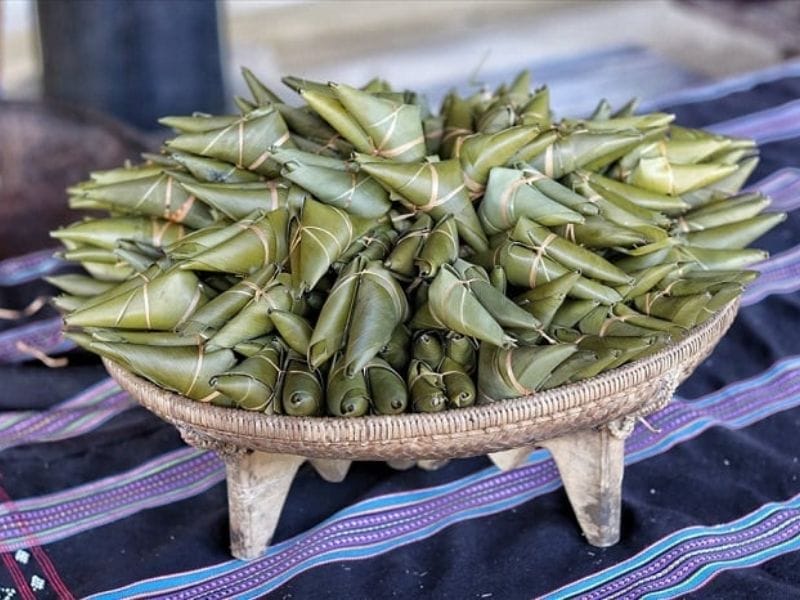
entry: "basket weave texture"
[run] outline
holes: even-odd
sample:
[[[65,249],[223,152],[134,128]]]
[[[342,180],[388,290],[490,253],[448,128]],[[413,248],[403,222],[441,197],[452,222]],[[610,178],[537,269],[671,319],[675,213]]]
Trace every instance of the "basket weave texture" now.
[[[583,381],[521,398],[432,414],[407,414],[391,416],[369,416],[351,419],[327,417],[297,417],[264,414],[203,404],[170,392],[132,374],[114,362],[104,359],[107,370],[138,402],[165,420],[177,426],[192,444],[229,452],[233,449],[295,455],[311,458],[370,460],[441,459],[473,456],[527,446],[574,431],[594,427],[624,418],[631,420],[654,412],[669,402],[676,388],[710,353],[733,322],[739,306],[738,298],[681,340],[648,357]]]

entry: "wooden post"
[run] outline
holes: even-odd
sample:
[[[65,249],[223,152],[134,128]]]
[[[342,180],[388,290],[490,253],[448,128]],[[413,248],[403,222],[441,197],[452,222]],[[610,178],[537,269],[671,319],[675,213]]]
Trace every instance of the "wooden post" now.
[[[582,430],[539,443],[551,452],[560,473],[566,492],[581,528],[589,543],[595,546],[604,547],[616,544],[620,537],[621,499],[624,465],[624,436],[612,433],[606,425],[598,429]]]
[[[508,471],[516,468],[522,465],[528,458],[534,447],[521,447],[492,453],[488,454],[489,459],[502,471]]]
[[[324,459],[314,458],[309,461],[320,477],[326,481],[335,483],[342,482],[345,478],[351,465],[352,461],[344,459]]]

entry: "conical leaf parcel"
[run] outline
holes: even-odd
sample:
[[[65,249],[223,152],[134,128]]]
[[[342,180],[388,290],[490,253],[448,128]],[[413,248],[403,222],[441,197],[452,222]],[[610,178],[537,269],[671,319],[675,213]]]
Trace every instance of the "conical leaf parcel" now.
[[[249,183],[259,181],[262,177],[256,173],[239,168],[224,161],[177,151],[171,151],[170,157],[185,168],[197,181],[209,183]]]
[[[629,176],[628,182],[639,187],[661,193],[672,195],[677,195],[692,191],[715,183],[734,173],[738,167],[734,165],[724,165],[709,163],[688,165],[672,164],[664,157],[643,158]]]
[[[372,401],[372,409],[374,413],[384,415],[400,414],[406,411],[409,401],[406,383],[401,375],[385,360],[375,357],[364,366],[364,371],[368,385],[370,397]]]
[[[294,416],[321,416],[324,412],[324,393],[320,379],[320,374],[306,363],[301,357],[290,355],[286,363],[282,393],[283,413]]]
[[[640,207],[654,211],[659,211],[671,215],[682,213],[689,208],[689,204],[684,201],[679,197],[655,192],[606,177],[600,174],[585,170],[577,170],[574,175],[589,182],[599,192],[610,192]]]
[[[436,224],[424,240],[414,263],[417,267],[420,277],[431,278],[435,276],[441,266],[445,264],[452,264],[459,256],[459,243],[457,225],[452,216],[448,215]]]
[[[278,209],[251,221],[239,222],[239,233],[217,245],[201,252],[181,263],[180,268],[184,270],[212,271],[248,275],[270,263],[280,263],[286,260],[288,251],[288,210]]]
[[[241,71],[242,75],[257,105],[263,106],[282,103],[281,99],[253,74],[251,70],[242,66]]]
[[[70,273],[66,274],[43,277],[44,280],[67,294],[86,297],[99,295],[108,291],[115,287],[113,283],[99,281],[87,275],[78,273]]]
[[[357,121],[334,95],[331,89],[326,86],[324,90],[316,88],[304,88],[299,91],[303,98],[314,111],[359,152],[371,153],[374,147],[369,136]]]
[[[231,350],[221,350],[207,353],[202,346],[185,346],[175,347],[95,342],[90,345],[91,350],[122,365],[136,374],[150,380],[157,385],[192,399],[207,402],[220,394],[208,383],[214,375],[225,372],[235,364],[235,356]]]
[[[580,273],[568,273],[549,282],[539,285],[515,298],[515,302],[524,310],[528,312],[541,323],[540,327],[545,330],[549,327],[555,315],[564,302],[568,294],[574,285],[580,278]]]
[[[87,244],[101,248],[114,249],[120,239],[142,241],[157,247],[167,246],[180,240],[187,232],[183,225],[158,218],[134,217],[112,217],[110,218],[84,220],[51,232],[51,236],[63,241],[68,240],[81,244]]]
[[[396,327],[409,318],[410,310],[404,291],[392,274],[378,261],[372,261],[366,265],[360,276],[355,302],[351,313],[346,350],[343,362],[349,375],[363,368],[366,363],[378,354],[383,347],[389,342]]]
[[[462,98],[455,92],[450,92],[445,98],[442,107],[442,113],[444,117],[444,125],[443,134],[441,142],[441,153],[444,158],[452,158],[454,155],[454,150],[459,139],[464,136],[474,134],[472,109],[468,102]]]
[[[429,413],[439,412],[445,409],[447,404],[447,395],[441,375],[428,366],[425,362],[413,359],[408,370],[407,379],[408,387],[414,412]]]
[[[725,225],[757,216],[770,205],[770,199],[758,193],[747,193],[737,196],[723,199],[690,211],[677,219],[676,229],[683,232],[694,231],[699,231],[710,228]]]
[[[609,164],[637,145],[644,138],[639,131],[626,130],[614,132],[601,132],[579,131],[563,135],[541,153],[530,161],[530,165],[549,177],[557,179],[591,163],[601,166]]]
[[[357,417],[365,415],[369,411],[371,404],[367,380],[363,371],[359,370],[351,376],[347,375],[345,365],[336,357],[327,378],[326,399],[328,413],[333,416],[342,417]]]
[[[173,129],[181,133],[202,133],[226,127],[236,122],[239,117],[232,115],[212,115],[200,113],[186,116],[168,116],[158,119],[159,124]]]
[[[202,285],[194,272],[171,270],[142,283],[129,291],[100,303],[76,311],[65,317],[65,323],[71,327],[112,327],[130,329],[168,331],[176,328],[207,301]]]
[[[451,266],[444,266],[433,281],[430,288],[428,301],[431,313],[434,318],[451,330],[456,332],[483,340],[495,345],[508,347],[514,345],[514,339],[505,333],[502,327],[483,306],[464,280],[460,278],[457,272]]]
[[[294,147],[287,126],[280,114],[270,107],[255,110],[224,127],[201,133],[183,134],[167,142],[168,148],[226,161],[241,169],[245,169],[273,177],[278,176],[279,166],[269,158],[274,147]]]
[[[786,213],[766,213],[753,217],[735,222],[685,234],[684,238],[688,244],[699,248],[722,249],[742,249],[763,235],[786,219]]]
[[[239,407],[248,410],[262,412],[269,414],[280,412],[280,398],[281,368],[283,351],[279,344],[274,341],[263,346],[261,350],[231,369],[220,371],[210,380],[210,384],[220,393],[229,398]]]
[[[269,312],[269,315],[277,332],[288,347],[301,356],[307,356],[309,349],[309,343],[312,333],[312,326],[305,318],[290,311],[274,309]]]
[[[449,408],[462,408],[471,406],[476,402],[477,396],[477,391],[474,383],[472,379],[467,373],[462,365],[446,357],[440,367],[440,372],[444,385],[447,397],[447,404]]]
[[[370,177],[362,173],[348,172],[290,161],[284,165],[282,172],[283,176],[309,192],[317,199],[329,205],[342,209],[355,216],[367,219],[376,219],[386,214],[391,207],[387,191]]]
[[[427,213],[419,213],[410,228],[400,237],[384,262],[385,266],[394,273],[409,278],[415,276],[415,259],[423,246],[433,226],[433,221]]]
[[[413,339],[412,350],[413,359],[424,361],[429,366],[434,369],[438,369],[438,367],[444,358],[444,348],[438,335],[433,332],[422,331],[416,334]]]
[[[381,261],[385,259],[392,248],[398,237],[397,232],[389,225],[385,223],[381,223],[375,229],[355,240],[342,255],[333,265],[333,269],[338,272],[345,268],[354,258],[359,257],[367,261],[379,260]]]
[[[540,175],[530,174],[514,169],[496,167],[491,170],[484,196],[479,208],[480,221],[488,234],[498,233],[513,227],[521,217],[527,217],[545,225],[551,226],[569,223],[584,223],[584,216],[577,212],[550,198],[531,185]]]
[[[409,164],[394,163],[385,161],[371,163],[369,157],[357,156],[363,170],[380,182],[383,186],[400,196],[419,210],[428,213],[437,220],[449,214],[455,218],[461,238],[474,250],[479,251],[487,248],[488,244],[487,240],[469,197],[461,172],[460,163],[454,159],[434,163],[428,162]]]
[[[269,212],[283,208],[288,209],[292,215],[298,212],[307,194],[297,187],[287,182],[279,180],[268,180],[270,181],[241,184],[182,183],[182,186],[190,193],[229,218],[236,221],[246,218],[255,211]]]
[[[533,95],[519,111],[519,122],[524,125],[529,125],[536,126],[542,129],[549,128],[552,122],[550,106],[550,99],[549,88],[545,85],[536,90]]]

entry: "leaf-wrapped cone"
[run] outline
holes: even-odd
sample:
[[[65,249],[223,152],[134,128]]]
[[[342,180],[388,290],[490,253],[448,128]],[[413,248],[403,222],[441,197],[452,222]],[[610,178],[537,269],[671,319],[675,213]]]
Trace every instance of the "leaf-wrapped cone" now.
[[[324,154],[331,157],[342,156],[349,156],[353,151],[353,145],[345,139],[334,129],[308,107],[296,107],[285,104],[275,104],[275,107],[284,119],[290,131],[294,134],[292,138],[299,149],[314,147],[317,154]]]
[[[418,360],[412,360],[407,375],[408,390],[411,398],[412,408],[414,412],[430,413],[439,412],[445,409],[447,404],[447,395],[441,375],[429,367],[425,362]]]
[[[304,204],[299,227],[291,244],[297,244],[297,259],[299,264],[292,266],[293,287],[300,292],[313,289],[332,264],[339,259],[350,245],[373,226],[370,222],[350,216],[344,210],[318,202],[308,197]]]
[[[505,269],[509,282],[515,285],[532,289],[541,284],[549,282],[570,272],[571,271],[549,258],[537,249],[511,240],[507,240],[495,248],[492,252],[476,256],[476,260],[484,267],[500,264]],[[581,276],[574,284],[569,292],[571,297],[586,299],[595,299],[605,304],[612,304],[621,300],[619,293],[612,288],[594,280]]]
[[[671,321],[687,329],[694,326],[703,309],[708,303],[713,294],[707,292],[691,296],[669,297],[655,291],[633,299],[637,309],[646,315],[651,315]]]
[[[96,202],[110,210],[162,218],[166,220],[184,224],[189,227],[197,229],[211,224],[214,219],[208,207],[197,200],[181,187],[179,176],[175,173],[160,173],[151,176],[94,186],[83,191],[82,196],[88,200]]]
[[[374,413],[384,415],[399,414],[405,412],[408,405],[408,390],[403,377],[386,361],[377,357],[372,359],[365,365],[364,370],[372,403],[372,409]]]
[[[461,279],[456,271],[451,266],[444,266],[433,281],[429,290],[428,306],[431,314],[436,321],[450,330],[486,341],[495,345],[509,347],[514,344],[514,339],[505,333],[502,327],[486,308],[480,302],[465,280]]]
[[[446,357],[459,364],[466,373],[471,374],[475,369],[477,365],[477,357],[476,348],[471,338],[467,336],[454,332],[449,332],[446,337],[444,348]]]
[[[338,99],[345,108],[356,120],[370,139],[373,145],[372,154],[402,162],[415,162],[424,158],[426,151],[420,108],[414,105],[397,103],[343,84],[331,84]]]
[[[596,121],[600,121],[607,120],[612,117],[613,110],[611,105],[606,98],[602,98],[598,103],[593,111],[589,117],[589,120]]]
[[[55,256],[65,261],[83,263],[89,262],[110,265],[115,265],[120,262],[118,257],[112,250],[91,246],[82,246],[70,249],[55,254]]]
[[[542,153],[529,160],[531,166],[542,172],[549,177],[557,179],[591,163],[595,168],[599,168],[612,162],[640,143],[643,138],[642,134],[635,130],[625,130],[613,132],[592,132],[584,130],[561,135],[553,144],[547,146]]]
[[[343,347],[351,313],[356,296],[360,276],[364,266],[364,261],[356,258],[340,273],[334,285],[327,296],[318,316],[313,332],[309,341],[308,362],[313,368],[318,368],[322,365]]]
[[[236,122],[240,118],[234,115],[217,115],[217,116],[201,113],[197,113],[187,116],[168,116],[158,119],[159,124],[181,133],[202,133],[226,127]]]
[[[246,275],[254,272],[270,263],[280,263],[287,258],[288,248],[288,211],[283,208],[268,213],[252,221],[248,219],[238,223],[239,233],[224,241],[195,255],[180,264],[179,268],[185,270],[211,271]]]
[[[627,179],[628,183],[653,191],[670,195],[678,195],[710,185],[721,180],[735,172],[739,168],[735,165],[725,165],[709,163],[688,165],[672,164],[665,158],[661,157],[642,158]]]
[[[614,306],[612,310],[613,316],[624,319],[625,323],[652,331],[661,331],[679,337],[684,333],[681,327],[675,325],[673,322],[651,316],[644,315],[624,304],[621,303]],[[737,286],[740,291],[742,286]]]
[[[289,311],[284,310],[274,309],[269,312],[269,316],[278,333],[287,346],[302,356],[306,356],[309,351],[309,343],[313,330],[311,324],[303,317]]]
[[[442,377],[447,396],[447,404],[449,408],[462,408],[473,405],[476,401],[477,393],[474,382],[463,366],[449,358],[445,357],[440,366],[439,371]]]
[[[379,162],[365,162],[371,159],[357,154],[356,158],[361,164],[362,169],[377,180],[391,192],[395,193],[423,212],[427,212],[437,220],[451,213],[456,221],[460,236],[470,247],[477,251],[486,249],[488,245],[487,240],[469,197],[461,172],[460,163],[454,159],[433,163],[429,162],[409,164],[383,161]]]
[[[207,353],[202,346],[158,346],[94,342],[89,345],[91,351],[119,363],[126,368],[164,388],[174,391],[189,398],[205,402],[210,401],[218,394],[208,382],[212,377],[231,368],[236,362],[233,352],[229,350],[221,350]]]
[[[730,166],[734,168],[733,172],[727,176],[717,181],[702,188],[683,194],[682,199],[692,207],[704,206],[704,205],[718,200],[730,195],[738,194],[760,161],[758,156],[751,156],[744,159],[740,162]],[[720,164],[725,167],[725,162]]]
[[[564,119],[561,124],[564,127],[575,129],[585,129],[589,131],[608,132],[613,133],[618,131],[635,130],[647,130],[655,128],[661,128],[671,123],[675,118],[675,114],[661,113],[648,113],[650,114],[628,116],[624,117],[616,117],[600,120],[582,120]]]
[[[198,181],[210,183],[228,183],[232,184],[256,182],[261,177],[256,173],[239,168],[224,161],[177,151],[172,151],[170,157],[185,168]]]
[[[479,208],[480,220],[487,233],[492,234],[504,231],[514,226],[524,216],[544,225],[559,225],[569,223],[582,223],[585,217],[578,212],[549,197],[532,185],[545,176],[531,172],[527,173],[519,170],[495,167],[491,171],[484,196]]]
[[[540,388],[544,390],[553,388],[575,380],[579,379],[582,372],[596,364],[600,360],[600,356],[594,352],[586,350],[579,350],[556,367],[553,371],[546,379]],[[609,350],[608,354],[615,353],[614,359],[619,355],[619,351]]]
[[[502,327],[535,331],[541,327],[541,323],[530,313],[522,309],[504,294],[492,285],[487,274],[484,269],[459,258],[452,267],[458,276],[462,279],[481,304]]]
[[[288,209],[291,215],[298,213],[307,194],[296,186],[280,180],[268,180],[270,181],[239,184],[235,185],[226,183],[220,184],[182,183],[183,187],[190,193],[229,218],[236,221],[246,218],[255,211],[271,212],[283,208]]]
[[[786,219],[786,213],[766,213],[740,221],[685,234],[684,238],[688,244],[700,248],[723,249],[742,249],[766,233],[771,229]]]
[[[372,141],[356,119],[351,115],[334,95],[332,90],[325,85],[324,90],[317,88],[304,88],[299,91],[303,98],[314,111],[359,152],[371,153],[373,149]]]
[[[189,317],[193,311],[204,304],[207,300],[202,284],[194,273],[180,270],[170,270],[149,280],[118,296],[114,296],[102,302],[76,311],[65,317],[65,323],[71,327],[113,327],[127,329],[166,331],[174,329]]]
[[[404,232],[384,262],[384,266],[394,273],[409,278],[415,275],[415,260],[433,226],[433,221],[427,213],[419,213],[410,228]]]
[[[578,328],[581,333],[596,335],[600,337],[610,336],[633,337],[644,337],[651,334],[655,331],[664,330],[669,328],[670,323],[662,324],[656,318],[651,322],[656,324],[656,328],[649,328],[628,322],[634,319],[635,311],[617,314],[608,307],[600,306],[590,311],[578,324]],[[643,322],[648,318],[641,315]]]
[[[85,304],[87,297],[85,296],[79,296],[67,294],[61,294],[50,298],[50,303],[57,311],[63,315],[67,314],[79,309]]]
[[[134,217],[113,217],[109,218],[85,220],[51,232],[50,236],[62,240],[68,240],[80,244],[87,244],[101,248],[114,249],[120,239],[141,241],[158,247],[167,246],[179,240],[185,235],[186,231],[183,225],[158,218]]]
[[[257,105],[262,106],[272,104],[282,103],[281,99],[257,78],[250,69],[243,67],[241,69],[242,76],[246,83]]]
[[[658,265],[631,272],[630,275],[634,280],[628,285],[616,287],[617,291],[621,294],[624,300],[628,300],[646,293],[655,287],[677,267],[677,263],[667,263]]]
[[[671,257],[680,262],[696,262],[699,268],[706,270],[741,270],[768,258],[769,254],[762,250],[752,248],[734,249],[723,249],[701,248],[694,246],[679,246],[672,249]]]
[[[383,222],[370,232],[355,240],[342,255],[332,266],[335,272],[339,272],[347,266],[354,258],[359,257],[366,261],[378,260],[383,261],[391,250],[398,236],[397,232],[387,223]]]
[[[508,162],[508,164],[528,163],[541,154],[549,147],[558,140],[559,134],[556,130],[548,129],[541,133],[533,140],[518,150],[518,151]]]
[[[648,240],[645,234],[638,230],[622,226],[600,217],[587,217],[583,224],[568,224],[554,229],[559,235],[576,244],[598,249],[635,246],[647,244]]]
[[[302,357],[290,355],[287,359],[284,370],[284,378],[282,388],[282,404],[284,413],[293,416],[321,416],[324,412],[324,394],[319,373],[308,365]]]
[[[404,291],[388,270],[378,261],[370,261],[361,272],[354,306],[351,312],[346,349],[343,363],[348,375],[360,370],[389,342],[396,327],[408,319],[410,310]]]
[[[438,368],[445,355],[443,346],[438,335],[431,331],[423,331],[414,336],[412,346],[412,353],[414,359],[423,361],[434,370]]]
[[[461,138],[455,148],[455,153],[461,165],[463,177],[472,198],[482,196],[489,177],[490,171],[493,167],[503,166],[516,154],[518,150],[531,141],[540,133],[539,127],[525,126],[518,126],[509,128],[493,134],[476,134]]]
[[[666,278],[659,284],[659,288],[663,289],[665,294],[676,296],[692,295],[709,291],[713,293],[730,284],[736,284],[741,287],[746,285],[754,280],[759,276],[759,272],[754,270],[734,271],[701,271],[680,272],[673,278]]]
[[[239,168],[245,169],[271,177],[277,177],[279,170],[278,164],[269,159],[272,149],[276,147],[294,147],[287,126],[280,114],[271,107],[265,107],[253,111],[224,127],[200,133],[183,134],[166,143],[168,148],[226,161]]]
[[[419,276],[427,279],[435,276],[441,266],[445,264],[452,264],[459,256],[459,243],[457,225],[451,215],[447,215],[436,224],[424,240],[414,263],[418,267]]]
[[[689,204],[684,201],[679,197],[654,192],[606,177],[600,174],[581,169],[575,172],[576,177],[587,181],[600,193],[606,192],[622,198],[642,208],[665,213],[671,215],[682,213],[689,208]]]
[[[551,320],[550,325],[551,328],[573,328],[592,311],[600,305],[597,300],[583,300],[567,299],[558,307]]]
[[[511,235],[511,239],[528,245],[566,267],[602,281],[615,284],[627,284],[631,282],[631,277],[598,254],[587,250],[559,236],[548,229],[528,219],[523,217],[518,222]]]
[[[738,196],[722,199],[690,211],[677,219],[676,230],[685,232],[690,231],[697,231],[720,226],[748,219],[756,216],[769,206],[770,202],[769,198],[759,193],[746,193]]]
[[[273,341],[263,346],[260,351],[245,360],[231,369],[222,369],[210,380],[210,384],[220,393],[229,398],[240,408],[272,414],[281,411],[280,401],[281,369],[283,350],[277,342]],[[219,352],[230,352],[228,349]]]
[[[474,133],[473,124],[472,108],[469,103],[453,91],[448,94],[444,99],[441,111],[444,117],[444,125],[443,134],[441,142],[441,155],[446,158],[450,158],[454,156],[454,151],[457,141],[462,137]]]
[[[207,347],[212,348],[218,347],[231,348],[244,341],[270,333],[274,330],[274,325],[271,315],[272,311],[277,310],[287,311],[293,309],[293,301],[291,291],[288,287],[280,283],[268,284],[264,290],[254,295],[250,301],[237,313],[222,324],[209,340]]]
[[[519,111],[519,122],[524,125],[532,125],[543,129],[550,127],[552,122],[550,106],[549,88],[545,85],[536,90],[532,96],[527,102]]]
[[[345,366],[339,357],[335,357],[327,379],[326,398],[328,413],[333,416],[342,417],[361,417],[369,411],[371,402],[367,381],[363,370],[358,370],[351,376],[347,376]]]
[[[514,299],[517,304],[536,318],[541,324],[541,329],[547,329],[556,313],[565,301],[567,295],[580,277],[580,273],[572,272],[557,278],[550,282],[539,285]],[[593,302],[591,301],[576,301],[580,302]]]
[[[367,219],[376,219],[386,214],[392,205],[385,189],[364,173],[347,172],[314,165],[309,165],[289,160],[284,166],[282,175],[309,192],[322,202],[342,209],[355,216]]]
[[[320,167],[337,171],[346,172],[355,172],[358,170],[356,165],[337,156],[331,156],[307,151],[302,149],[286,148],[274,148],[270,158],[282,165],[286,165],[290,163],[295,163],[306,166]]]
[[[68,294],[78,296],[95,296],[106,292],[113,288],[114,284],[110,282],[99,281],[85,274],[73,273],[58,275],[44,277],[43,279],[60,290]]]
[[[389,341],[379,352],[378,356],[386,361],[399,373],[405,372],[410,359],[409,350],[411,334],[408,328],[405,324],[400,324],[395,328]]]
[[[480,347],[478,373],[478,394],[480,404],[490,403],[504,399],[520,397],[530,395],[540,388],[555,368],[577,351],[575,344],[557,344],[545,346],[522,346],[510,349],[503,349],[483,342]]]
[[[100,328],[85,328],[84,331],[90,334],[94,340],[100,342],[123,343],[158,346],[197,346],[202,344],[203,340],[197,336],[191,337],[182,335],[178,333],[162,331],[146,331]]]
[[[698,323],[701,323],[720,310],[743,292],[743,286],[736,283],[728,283],[730,284],[719,286],[713,293],[712,297],[703,309],[698,318]]]

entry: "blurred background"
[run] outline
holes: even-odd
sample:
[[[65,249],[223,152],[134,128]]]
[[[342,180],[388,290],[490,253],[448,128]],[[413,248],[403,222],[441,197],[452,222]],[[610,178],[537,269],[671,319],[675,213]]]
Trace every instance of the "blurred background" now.
[[[652,0],[406,1],[112,0],[0,0],[0,256],[43,245],[47,230],[68,220],[62,188],[94,170],[118,165],[125,158],[135,159],[141,150],[157,148],[165,133],[159,130],[155,119],[166,114],[233,111],[233,95],[248,95],[238,69],[244,64],[288,100],[292,96],[279,82],[283,74],[360,84],[378,74],[400,88],[410,87],[426,93],[435,106],[449,88],[472,89],[506,80],[525,67],[532,70],[536,84],[547,83],[559,116],[587,114],[602,96],[616,106],[634,95],[653,102],[675,90],[775,64],[800,54],[800,2],[793,0]],[[39,221],[19,228],[16,222],[43,208]]]

